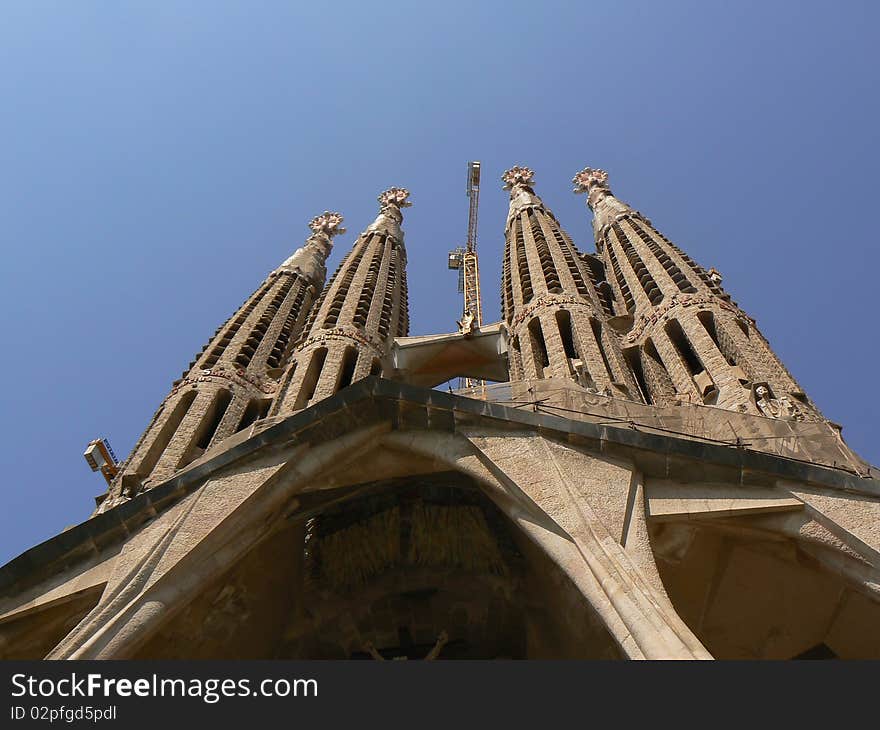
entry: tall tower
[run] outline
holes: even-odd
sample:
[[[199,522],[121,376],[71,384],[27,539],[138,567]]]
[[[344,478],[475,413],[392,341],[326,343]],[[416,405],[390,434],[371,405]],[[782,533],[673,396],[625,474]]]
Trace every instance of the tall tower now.
[[[326,277],[325,261],[332,247],[332,237],[343,232],[341,214],[325,211],[309,223],[312,233],[303,246],[273,271],[227,322],[222,325],[172,388],[116,477],[98,511],[103,511],[124,499],[167,478],[199,457],[214,444],[247,427],[267,414],[274,389],[272,379],[280,373],[290,347],[299,335],[308,312]]]
[[[395,337],[406,336],[409,327],[406,274],[406,254],[401,226],[403,219],[401,209],[410,206],[407,189],[393,187],[379,195],[380,211],[374,222],[360,235],[315,304],[306,326],[303,341],[296,348],[271,411],[273,415],[287,415],[325,398],[363,377],[381,374],[383,358],[387,355]]]
[[[313,305],[340,216],[328,212],[312,221],[313,234],[218,331],[165,401],[95,514],[0,567],[0,659],[429,659],[442,658],[631,659],[880,658],[880,472],[851,453],[835,424],[822,420],[749,319],[721,288],[718,273],[701,269],[639,214],[612,196],[604,171],[585,169],[574,180],[595,213],[597,254],[581,254],[533,189],[533,171],[515,166],[502,176],[511,196],[502,279],[504,325],[409,337],[402,215],[409,192],[395,187],[381,194],[379,217],[361,234]],[[513,382],[473,397],[438,391],[433,385],[465,372],[503,376],[508,361]]]
[[[533,190],[533,170],[517,166],[506,171],[501,177],[510,193],[510,204],[505,231],[506,242],[502,273],[502,308],[510,333],[510,380],[556,378],[573,380],[591,390],[640,400],[639,391],[625,363],[614,335],[608,327],[607,318],[614,314],[610,299],[596,290],[593,273],[555,217]]]
[[[594,214],[593,225],[597,249],[611,275],[618,305],[631,317],[631,327],[622,339],[626,355],[648,403],[692,402],[761,415],[799,420],[822,418],[758,330],[753,319],[740,310],[720,286],[721,277],[714,270],[707,272],[655,228],[648,219],[612,195],[605,170],[586,168],[574,177],[575,192],[587,194],[587,202]]]

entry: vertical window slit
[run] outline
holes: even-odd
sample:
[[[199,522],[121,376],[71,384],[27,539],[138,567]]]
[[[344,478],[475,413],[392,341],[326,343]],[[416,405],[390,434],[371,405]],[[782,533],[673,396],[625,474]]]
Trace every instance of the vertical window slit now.
[[[652,305],[658,305],[663,299],[663,294],[656,282],[623,230],[619,223],[612,224],[612,229],[641,286]]]
[[[147,477],[158,462],[190,408],[199,391],[191,390],[182,395],[151,445],[139,466],[137,473],[143,478]]]
[[[533,297],[533,291],[527,257],[526,256],[522,224],[522,222],[518,216],[513,222],[513,230],[515,245],[515,254],[517,262],[521,289],[524,305],[529,303]]]
[[[298,410],[307,406],[315,393],[327,353],[327,348],[318,348],[313,354],[309,364],[294,405],[294,409]]]
[[[337,390],[340,390],[348,386],[352,383],[358,358],[358,351],[353,347],[347,347],[344,351]]]
[[[623,351],[624,357],[635,379],[645,403],[649,405],[653,403],[645,375],[644,369],[642,365],[640,353],[638,347],[633,347]]]
[[[590,323],[598,348],[600,354],[608,376],[609,381],[615,381],[615,378],[612,369],[605,352],[602,335],[602,325],[595,319],[591,318]]]
[[[400,290],[399,311],[397,323],[396,336],[401,337],[407,336],[409,329],[408,302],[408,289],[406,269],[402,266],[400,272]]]
[[[212,441],[232,399],[232,393],[226,389],[222,389],[217,392],[208,409],[204,415],[193,440],[192,444],[188,449],[178,465],[181,468],[203,454]]]
[[[265,417],[271,401],[267,399],[257,398],[251,398],[236,429],[237,433],[247,428],[260,419]]]
[[[665,331],[689,372],[693,376],[704,370],[704,368],[699,358],[695,352],[677,320],[670,320],[665,327]]]
[[[549,366],[549,357],[539,318],[535,317],[528,323],[528,330],[535,359],[535,363],[540,377],[543,377],[543,369]]]
[[[620,267],[610,236],[606,235],[606,249],[611,264],[615,279],[624,301],[627,311],[632,312],[635,310],[635,301]]]

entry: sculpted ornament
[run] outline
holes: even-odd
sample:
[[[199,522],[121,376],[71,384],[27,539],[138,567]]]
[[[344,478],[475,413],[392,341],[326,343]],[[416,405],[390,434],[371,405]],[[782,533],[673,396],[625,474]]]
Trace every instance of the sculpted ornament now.
[[[608,184],[608,174],[605,170],[586,167],[574,176],[572,180],[574,187],[573,192],[577,194],[583,193],[587,193],[587,203],[590,208],[595,210],[595,206],[603,199],[611,194]],[[630,207],[619,203],[618,206],[621,210],[626,210]]]
[[[227,380],[232,384],[236,384],[236,380],[244,381],[244,383],[257,389],[266,394],[270,394],[274,393],[276,389],[276,385],[272,383],[267,383],[257,376],[249,374],[243,369],[239,368],[233,373],[220,369],[203,369],[198,376],[188,376],[184,378],[173,387],[169,397],[175,395],[184,387],[190,384],[209,381],[214,378],[219,378]]]
[[[502,181],[505,183],[502,189],[511,190],[515,187],[523,186],[524,187],[532,187],[534,182],[534,171],[527,167],[521,166],[514,166],[502,173]]]
[[[339,212],[324,211],[323,213],[313,218],[309,223],[309,228],[316,234],[322,233],[331,237],[335,235],[344,234],[347,229],[340,227],[344,217]]]
[[[462,319],[457,322],[460,334],[467,336],[474,332],[474,324],[475,316],[468,310],[463,313]]]
[[[377,199],[380,204],[380,209],[384,211],[389,207],[393,207],[399,209],[406,207],[411,207],[412,203],[408,199],[410,194],[407,189],[398,187],[393,187],[386,190],[379,195]]]
[[[345,339],[354,340],[359,343],[368,347],[377,355],[381,357],[383,353],[382,347],[367,336],[356,330],[350,330],[339,327],[327,330],[323,330],[305,340],[296,350],[297,353],[301,353],[315,343],[321,343],[331,340]]]
[[[538,308],[549,305],[558,305],[562,304],[584,306],[589,307],[591,303],[587,300],[569,295],[546,294],[541,296],[537,299],[531,301],[514,319],[510,325],[513,329],[533,313]]]
[[[755,402],[758,409],[764,416],[775,419],[800,421],[804,420],[804,417],[795,404],[786,396],[782,396],[778,398],[773,397],[768,386],[764,383],[755,385],[754,394]]]
[[[588,193],[594,188],[598,187],[607,189],[609,176],[605,170],[587,167],[576,174],[572,180],[574,187],[573,192],[578,193]]]

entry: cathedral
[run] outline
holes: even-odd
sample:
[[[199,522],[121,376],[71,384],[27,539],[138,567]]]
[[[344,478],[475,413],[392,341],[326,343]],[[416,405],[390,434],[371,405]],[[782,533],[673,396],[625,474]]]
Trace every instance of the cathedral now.
[[[326,211],[309,221],[310,235],[213,334],[171,388],[125,461],[103,460],[108,484],[89,519],[36,546],[0,568],[0,659],[785,659],[880,658],[880,472],[854,453],[789,372],[754,323],[723,288],[721,274],[698,264],[646,216],[615,196],[606,171],[586,167],[572,180],[592,216],[594,246],[581,250],[538,193],[533,170],[516,165],[501,176],[509,197],[501,286],[502,320],[486,325],[464,313],[458,331],[418,335],[409,332],[404,213],[410,192],[394,186],[379,195],[377,218],[364,227],[329,280],[325,264],[344,223],[340,213]]]

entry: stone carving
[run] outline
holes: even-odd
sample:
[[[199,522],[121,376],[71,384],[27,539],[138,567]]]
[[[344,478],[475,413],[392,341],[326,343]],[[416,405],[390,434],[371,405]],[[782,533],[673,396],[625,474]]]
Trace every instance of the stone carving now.
[[[804,416],[793,402],[786,396],[775,398],[766,383],[761,383],[755,385],[753,394],[757,408],[766,417],[785,420],[804,421]]]
[[[588,193],[595,187],[608,188],[608,174],[605,170],[586,167],[575,175],[572,181],[575,186],[573,192],[578,193]]]
[[[188,376],[180,380],[173,388],[168,397],[173,396],[183,388],[188,385],[200,382],[207,382],[215,378],[225,379],[232,385],[236,384],[240,385],[251,386],[266,394],[271,394],[275,392],[277,386],[273,383],[264,381],[260,376],[249,373],[240,367],[234,373],[218,368],[216,369],[202,369],[198,375]]]
[[[722,276],[720,272],[712,266],[707,273],[710,280],[716,285],[720,286],[722,282]]]
[[[575,175],[572,181],[575,186],[573,190],[576,194],[587,193],[587,202],[590,208],[595,210],[597,204],[612,193],[608,185],[608,174],[605,170],[586,167]],[[617,212],[627,211],[629,206],[616,201],[616,206],[621,210]]]
[[[459,332],[463,335],[467,336],[473,334],[474,330],[474,325],[475,317],[469,310],[464,312],[461,320],[457,321],[459,328]]]
[[[580,359],[575,359],[570,362],[575,375],[576,382],[587,391],[591,393],[598,393],[598,388],[589,373],[584,362]]]
[[[521,166],[514,166],[502,173],[502,181],[505,183],[502,189],[511,190],[515,187],[531,187],[534,182],[534,171],[527,167]]]
[[[296,348],[296,352],[299,353],[307,349],[312,344],[324,342],[328,340],[350,339],[355,341],[372,349],[375,355],[382,357],[383,351],[381,344],[374,341],[366,335],[356,330],[339,327],[327,330],[322,330],[306,339],[300,346]]]
[[[590,302],[581,298],[568,295],[547,294],[539,297],[531,302],[517,314],[511,323],[511,328],[514,328],[527,318],[537,309],[544,306],[559,305],[574,305],[589,308]]]
[[[398,241],[403,241],[403,235],[400,227],[403,221],[402,208],[411,207],[412,203],[408,200],[409,192],[406,188],[392,187],[382,192],[377,199],[381,205],[379,215],[373,223],[364,232],[381,232]]]
[[[408,199],[410,194],[407,189],[398,187],[392,187],[382,192],[377,198],[380,204],[380,209],[384,212],[389,208],[393,208],[400,209],[406,207],[411,207],[412,203]]]
[[[313,218],[308,224],[310,229],[316,234],[323,233],[331,237],[335,235],[344,234],[347,229],[340,227],[344,217],[339,212],[324,211],[323,213]]]

